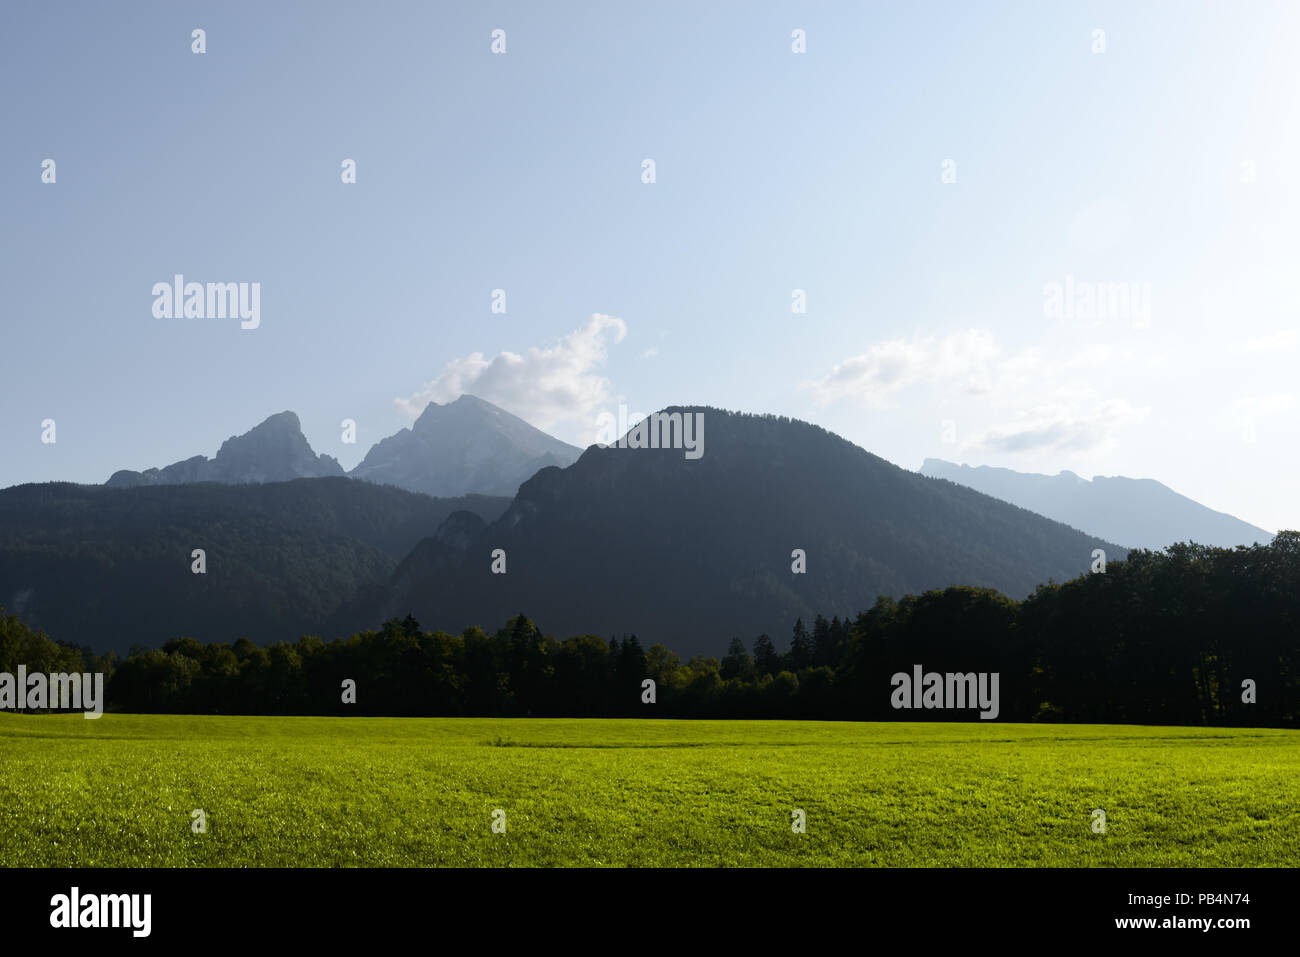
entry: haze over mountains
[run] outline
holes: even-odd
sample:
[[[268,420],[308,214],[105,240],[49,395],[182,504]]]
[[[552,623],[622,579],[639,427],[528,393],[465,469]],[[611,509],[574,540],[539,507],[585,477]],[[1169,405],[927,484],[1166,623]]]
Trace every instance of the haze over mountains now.
[[[927,457],[920,470],[920,474],[957,483],[1095,535],[1135,548],[1162,549],[1175,542],[1188,541],[1219,547],[1270,543],[1273,534],[1229,515],[1209,509],[1154,480],[1096,476],[1090,481],[1066,470],[1053,477],[985,466],[972,467]]]
[[[310,477],[348,476],[443,498],[471,494],[513,496],[521,483],[545,466],[566,466],[576,460],[582,451],[550,436],[500,408],[469,394],[444,405],[431,402],[412,426],[377,442],[349,474],[332,456],[315,454],[302,432],[298,416],[291,411],[273,415],[247,433],[226,440],[211,461],[201,454],[162,468],[141,471],[119,470],[105,483],[112,488],[214,482],[232,484],[277,482]]]

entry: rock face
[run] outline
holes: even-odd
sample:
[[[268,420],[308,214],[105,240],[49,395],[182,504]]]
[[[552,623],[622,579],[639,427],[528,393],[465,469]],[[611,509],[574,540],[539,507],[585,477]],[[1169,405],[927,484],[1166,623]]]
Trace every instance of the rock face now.
[[[1154,480],[1096,476],[1090,481],[1067,470],[1053,476],[982,466],[974,468],[927,457],[919,474],[946,479],[1098,536],[1131,547],[1160,550],[1176,542],[1192,541],[1207,546],[1228,547],[1272,542],[1273,534],[1229,515],[1208,508]]]
[[[502,409],[470,394],[446,404],[430,403],[412,426],[384,439],[371,448],[361,463],[349,473],[351,477],[441,497],[473,493],[513,496],[521,484],[547,466],[565,467],[576,461],[583,451],[552,437]]]
[[[287,481],[299,478],[341,476],[345,474],[336,459],[326,455],[316,455],[301,430],[300,421],[295,413],[286,411],[270,417],[247,433],[226,440],[211,461],[201,454],[159,469],[154,468],[139,472],[124,470],[114,473],[106,484],[111,487],[128,487],[215,482],[229,484],[245,484]]]
[[[470,494],[513,496],[520,485],[546,466],[566,467],[577,460],[582,450],[549,436],[517,417],[477,397],[466,395],[444,406],[431,402],[412,427],[380,440],[349,475],[354,478],[442,498]],[[332,456],[315,454],[303,433],[297,415],[288,411],[273,415],[247,433],[226,440],[212,459],[200,455],[162,467],[142,471],[120,470],[105,483],[112,488],[201,483],[251,484],[348,475]]]

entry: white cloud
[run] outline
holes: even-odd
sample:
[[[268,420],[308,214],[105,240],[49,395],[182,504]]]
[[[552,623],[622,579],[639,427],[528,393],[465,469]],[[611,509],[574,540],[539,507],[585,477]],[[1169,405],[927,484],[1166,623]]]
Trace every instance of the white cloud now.
[[[1297,396],[1293,393],[1280,393],[1271,395],[1239,396],[1227,404],[1216,418],[1216,422],[1222,425],[1233,427],[1244,423],[1249,424],[1292,412],[1297,406]]]
[[[822,403],[851,397],[873,407],[884,407],[893,393],[917,383],[957,382],[970,392],[985,392],[990,388],[996,360],[1000,349],[989,331],[972,329],[941,338],[933,337],[888,340],[875,344],[865,353],[835,365],[829,373],[820,379],[804,383],[800,388],[811,389]]]
[[[1116,367],[1131,366],[1137,357],[1103,342],[1065,341],[1049,351],[1030,346],[1007,355],[989,330],[972,329],[939,338],[894,339],[875,344],[865,353],[836,365],[827,376],[803,385],[824,402],[845,398],[876,408],[888,406],[893,395],[911,386],[926,392],[907,398],[907,408],[961,409],[968,424],[961,451],[978,455],[1047,452],[1062,454],[1105,452],[1113,446],[1116,432],[1144,420],[1151,408],[1136,407],[1125,398],[1108,397],[1103,384]],[[973,426],[980,418],[987,424],[982,429]]]
[[[1300,343],[1300,330],[1292,329],[1285,329],[1274,333],[1260,337],[1247,340],[1242,346],[1243,351],[1249,353],[1271,353],[1291,349]]]
[[[1141,422],[1151,412],[1149,407],[1136,408],[1124,399],[1111,399],[1100,403],[1087,412],[1081,412],[1072,405],[1047,405],[1035,407],[1021,414],[1012,422],[991,427],[967,440],[962,446],[963,452],[993,453],[1013,453],[1045,451],[1073,452],[1094,451],[1108,447],[1118,429]]]
[[[619,343],[627,333],[623,319],[594,313],[585,324],[549,348],[529,348],[524,355],[504,351],[489,359],[478,352],[448,362],[441,373],[415,393],[393,402],[408,417],[415,419],[431,401],[445,403],[469,392],[526,419],[536,427],[545,429],[562,420],[587,416],[610,402],[610,382],[595,371],[606,360],[609,336]]]
[[[970,329],[945,336],[879,341],[866,352],[836,365],[825,377],[801,384],[800,388],[812,391],[822,404],[841,399],[855,400],[875,409],[887,407],[893,394],[912,386],[928,386],[1005,405],[1024,407],[1027,400],[1037,404],[1051,401],[1064,404],[1095,395],[1094,374],[1102,367],[1133,363],[1132,353],[1119,353],[1107,343],[1067,343],[1062,357],[1047,355],[1033,346],[1006,355],[993,334],[985,329]]]
[[[1272,420],[1278,417],[1291,418],[1299,404],[1295,393],[1280,393],[1271,395],[1240,396],[1229,402],[1215,418],[1215,423],[1220,429],[1236,433],[1245,445],[1255,445],[1258,439],[1257,430],[1277,431]],[[1288,424],[1289,431],[1294,432],[1294,424]]]
[[[1235,417],[1249,416],[1256,417],[1270,416],[1287,412],[1296,407],[1296,396],[1292,393],[1280,393],[1267,396],[1251,396],[1241,397],[1233,400],[1228,409],[1228,414]]]

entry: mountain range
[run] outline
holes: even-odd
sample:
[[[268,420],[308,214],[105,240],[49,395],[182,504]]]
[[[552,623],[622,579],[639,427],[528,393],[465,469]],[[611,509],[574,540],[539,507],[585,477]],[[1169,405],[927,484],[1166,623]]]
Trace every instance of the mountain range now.
[[[430,403],[411,427],[379,441],[349,474],[331,456],[314,453],[293,411],[275,414],[245,434],[225,440],[213,460],[200,455],[163,467],[141,471],[119,470],[105,484],[116,488],[200,483],[248,484],[345,475],[441,498],[472,494],[513,496],[521,483],[546,466],[566,466],[577,460],[581,450],[541,432],[523,420],[477,397],[466,394],[447,404]]]
[[[669,410],[701,414],[708,424],[703,456],[689,459],[681,449],[590,448],[570,467],[544,466],[513,497],[436,498],[342,476],[241,484],[31,485],[0,490],[0,602],[55,637],[101,649],[153,643],[182,634],[202,639],[292,640],[305,632],[332,636],[374,627],[383,619],[414,614],[433,629],[494,628],[520,610],[554,633],[637,634],[646,645],[661,641],[682,652],[720,654],[731,637],[771,632],[779,642],[796,617],[854,614],[883,594],[894,596],[957,584],[988,586],[1020,598],[1047,579],[1067,579],[1087,570],[1095,546],[1120,559],[1124,549],[979,493],[904,470],[816,426],[799,421],[705,409]],[[213,461],[218,474],[266,477],[309,466],[295,418],[275,417],[251,433],[273,455],[257,464],[235,455],[255,443],[231,439]],[[486,411],[476,399],[425,412],[403,444]],[[503,549],[506,574],[492,574],[494,549]],[[205,573],[192,571],[194,549],[205,550]],[[795,571],[799,549],[807,571]]]
[[[402,561],[379,600],[349,608],[337,624],[343,631],[407,612],[452,631],[523,611],[559,634],[632,632],[688,654],[721,652],[732,636],[784,635],[797,617],[853,615],[882,595],[898,596],[959,584],[986,586],[1020,599],[1049,579],[1064,580],[1088,571],[1094,548],[1105,548],[1110,559],[1123,558],[1124,548],[965,488],[902,469],[820,428],[797,420],[692,408],[666,411],[702,414],[707,424],[707,452],[694,461],[677,449],[589,448],[569,469],[544,468],[523,485],[508,510],[495,523],[467,513],[455,514]],[[797,548],[805,554],[806,572],[795,572]]]
[[[695,407],[664,410],[704,418],[708,438],[698,457],[673,448],[592,447],[580,453],[481,399],[465,396],[447,405],[430,404],[412,426],[376,444],[349,477],[334,459],[313,453],[293,412],[281,413],[223,444],[211,461],[201,456],[161,469],[116,473],[104,487],[52,483],[0,489],[0,603],[54,637],[104,650],[186,635],[204,640],[293,640],[302,634],[345,635],[412,613],[427,627],[457,632],[474,625],[492,629],[521,610],[553,634],[637,634],[645,645],[661,642],[684,654],[720,654],[731,638],[771,633],[779,645],[796,618],[856,614],[882,595],[897,596],[956,585],[986,586],[1020,599],[1045,582],[1087,573],[1096,547],[1121,560],[1128,546],[1162,546],[1204,535],[1213,517],[1235,543],[1260,530],[1204,508],[1152,481],[1020,475],[926,460],[925,474],[904,470],[817,426],[781,417]],[[460,488],[495,489],[505,495],[428,495]],[[196,548],[205,554],[202,574],[192,568]],[[992,495],[946,476],[985,483]],[[1028,495],[1042,485],[1061,494]]]
[[[1273,534],[1222,512],[1214,511],[1154,480],[1098,476],[1089,481],[1068,470],[1054,476],[1023,473],[1004,468],[972,467],[927,457],[919,474],[954,482],[1093,534],[1131,547],[1158,550],[1180,540],[1221,547],[1271,543]]]

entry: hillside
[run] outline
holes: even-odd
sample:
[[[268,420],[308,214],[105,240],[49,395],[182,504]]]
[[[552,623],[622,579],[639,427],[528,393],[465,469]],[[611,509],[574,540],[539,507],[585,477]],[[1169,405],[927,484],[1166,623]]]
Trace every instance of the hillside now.
[[[345,630],[411,612],[421,621],[454,631],[476,623],[489,627],[520,610],[554,633],[636,633],[644,644],[662,642],[683,654],[721,654],[731,637],[787,629],[797,616],[853,614],[882,594],[899,595],[957,584],[981,585],[1021,598],[1049,579],[1065,580],[1088,570],[1093,548],[1103,547],[1111,560],[1125,556],[1125,549],[965,488],[908,472],[816,426],[788,419],[705,410],[705,455],[692,462],[681,450],[590,447],[572,467],[545,469],[524,484],[507,512],[493,524],[471,514],[456,514],[403,560],[380,599],[351,605],[338,623]],[[797,547],[807,554],[807,574],[792,574],[792,553]],[[491,552],[506,551],[507,574],[491,574]]]
[[[505,509],[508,500],[477,496],[443,500],[337,477],[255,485],[198,484],[129,488],[52,483],[0,489],[0,604],[57,638],[101,650],[156,644],[179,635],[222,641],[244,636],[259,642],[318,630],[344,599],[371,584],[384,581],[415,542],[438,527],[449,514],[463,509],[493,520]],[[191,573],[193,549],[206,551],[206,574]]]

